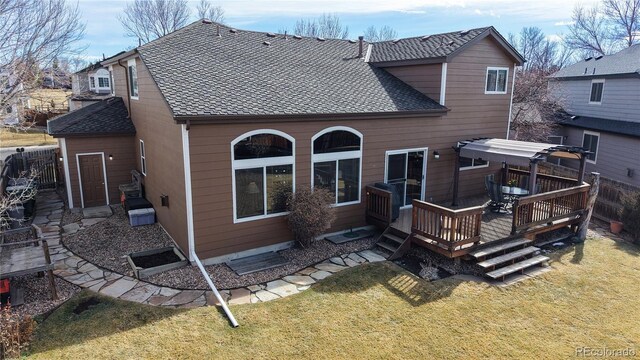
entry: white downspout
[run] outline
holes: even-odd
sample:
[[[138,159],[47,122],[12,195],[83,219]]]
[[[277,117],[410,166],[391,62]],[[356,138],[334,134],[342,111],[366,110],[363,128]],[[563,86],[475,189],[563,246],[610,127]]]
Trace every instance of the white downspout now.
[[[195,245],[193,221],[193,211],[192,196],[191,181],[190,158],[189,133],[187,129],[187,125],[183,124],[182,129],[183,160],[184,166],[186,206],[187,216],[188,243],[189,249],[189,260],[195,262],[204,277],[223,310],[234,328],[239,326],[239,325],[223,298],[221,296],[206,270],[197,255],[195,249]]]
[[[506,136],[507,141],[509,138],[510,130],[511,126],[512,112],[513,100],[515,84],[516,70],[517,65],[515,62],[514,64],[513,70],[512,85],[509,108],[508,120],[508,124]]]

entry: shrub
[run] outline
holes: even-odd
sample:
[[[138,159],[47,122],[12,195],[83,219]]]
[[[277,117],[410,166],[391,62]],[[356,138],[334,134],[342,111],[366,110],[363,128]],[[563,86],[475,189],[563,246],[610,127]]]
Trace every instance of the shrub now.
[[[330,228],[331,224],[335,218],[334,208],[330,205],[335,201],[335,196],[325,189],[317,188],[313,190],[307,187],[297,188],[295,193],[290,194],[287,200],[287,208],[289,212],[288,219],[289,226],[293,233],[297,242],[303,247],[308,247],[320,235]]]
[[[640,192],[636,192],[628,195],[624,196],[622,201],[623,207],[621,211],[621,221],[623,222],[625,230],[632,234],[634,238],[636,243],[640,243]]]
[[[8,306],[0,310],[0,359],[19,358],[21,351],[26,348],[33,332],[34,326],[34,322],[29,316],[21,317],[17,314],[11,311],[11,308]]]

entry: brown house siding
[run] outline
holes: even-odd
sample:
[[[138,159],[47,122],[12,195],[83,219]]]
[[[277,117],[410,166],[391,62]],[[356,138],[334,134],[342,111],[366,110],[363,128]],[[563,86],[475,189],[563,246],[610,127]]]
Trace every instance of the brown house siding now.
[[[137,68],[139,100],[130,99],[130,111],[132,120],[136,128],[136,135],[130,153],[137,170],[141,172],[140,153],[140,138],[144,141],[145,146],[147,175],[143,179],[146,197],[154,206],[158,220],[184,252],[188,251],[184,174],[181,127],[175,123],[170,110],[154,81],[151,77],[145,65],[138,58],[136,62]],[[125,69],[115,64],[113,70],[116,96],[122,96],[128,106]],[[161,195],[169,195],[169,207],[161,207]],[[122,64],[126,66],[127,61],[123,59]]]
[[[135,168],[135,161],[131,155],[131,150],[134,140],[133,136],[114,136],[112,137],[71,137],[65,139],[68,159],[69,173],[72,195],[74,203],[74,207],[82,207],[78,174],[78,168],[76,155],[83,153],[104,153],[109,195],[109,204],[117,204],[120,200],[120,194],[118,188],[119,184],[127,183],[131,181],[131,176],[130,171]],[[113,155],[113,160],[109,160],[109,155]]]
[[[436,101],[440,101],[441,85],[442,64],[430,64],[428,65],[404,66],[384,68],[385,70],[411,86],[415,89],[423,93]]]
[[[386,120],[315,121],[295,123],[285,123],[222,125],[192,125],[190,132],[190,145],[196,248],[200,257],[204,259],[292,240],[292,235],[288,230],[285,216],[233,224],[233,209],[230,143],[237,137],[249,131],[260,129],[272,129],[284,132],[296,139],[296,187],[309,186],[311,181],[311,138],[317,133],[331,126],[347,126],[363,133],[362,186],[384,181],[385,151],[428,147],[426,200],[441,201],[451,197],[454,157],[451,148],[457,141],[474,136],[479,129],[460,130],[445,117]],[[365,225],[364,208],[364,196],[360,204],[336,207],[338,216],[331,231]],[[461,196],[471,195],[472,183],[478,181],[482,183],[482,177],[487,171],[477,171],[477,176],[463,176],[461,183]],[[432,154],[435,149],[441,153],[440,160],[435,160]]]

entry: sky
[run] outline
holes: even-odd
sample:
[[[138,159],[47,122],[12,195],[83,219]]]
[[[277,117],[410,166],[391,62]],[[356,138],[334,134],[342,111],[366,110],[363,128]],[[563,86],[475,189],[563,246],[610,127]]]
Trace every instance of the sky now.
[[[506,37],[511,33],[518,33],[522,27],[536,26],[542,29],[549,39],[557,41],[566,33],[573,9],[577,3],[588,6],[596,3],[592,0],[388,0],[238,0],[213,0],[214,5],[220,5],[225,11],[226,24],[240,29],[273,32],[286,28],[293,29],[296,20],[303,18],[313,18],[325,13],[337,14],[343,23],[349,27],[349,37],[354,39],[372,25],[379,27],[387,25],[395,29],[400,38],[461,30],[492,25]],[[137,39],[127,38],[117,18],[124,8],[127,0],[77,0],[79,9],[87,26],[82,46],[86,46],[83,57],[90,61],[100,60],[103,54],[107,57],[125,49],[129,49],[137,45]],[[193,21],[196,21],[196,7],[199,0],[189,0]]]

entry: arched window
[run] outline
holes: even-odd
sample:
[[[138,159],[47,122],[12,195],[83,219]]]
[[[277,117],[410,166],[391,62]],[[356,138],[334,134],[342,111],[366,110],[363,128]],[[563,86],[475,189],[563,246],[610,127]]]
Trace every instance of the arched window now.
[[[354,129],[343,127],[331,127],[320,132],[312,138],[312,160],[313,166],[312,187],[325,188],[335,195],[335,204],[343,205],[356,203],[360,203],[362,144],[362,134]]]
[[[280,215],[286,213],[286,198],[294,188],[294,139],[285,133],[275,130],[257,130],[242,135],[231,142],[233,177],[234,222],[238,222]]]

